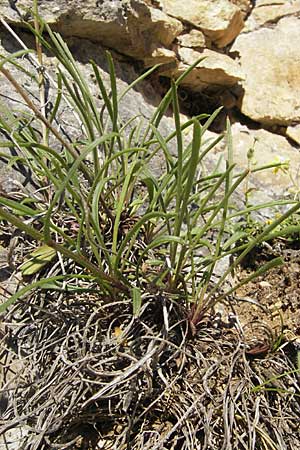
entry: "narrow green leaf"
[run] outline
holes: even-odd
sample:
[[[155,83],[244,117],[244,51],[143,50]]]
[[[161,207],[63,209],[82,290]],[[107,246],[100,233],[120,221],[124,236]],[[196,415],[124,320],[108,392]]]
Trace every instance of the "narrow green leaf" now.
[[[128,287],[120,281],[115,277],[108,275],[104,272],[98,267],[91,262],[83,255],[77,252],[73,252],[68,248],[63,245],[56,242],[52,240],[45,242],[43,234],[35,229],[34,227],[28,225],[22,221],[16,216],[10,213],[4,209],[0,205],[0,216],[6,220],[38,241],[43,242],[50,246],[65,257],[70,259],[74,261],[91,272],[94,276],[96,281],[103,287],[110,291],[112,286],[117,287],[124,292],[128,292]]]
[[[80,156],[75,160],[64,181],[56,192],[52,201],[49,207],[45,218],[44,235],[44,239],[46,243],[50,238],[50,230],[51,218],[53,209],[61,196],[64,190],[84,160],[91,151],[100,144],[111,138],[116,133],[112,133],[102,136],[91,143],[82,151]]]
[[[16,59],[30,53],[34,53],[34,51],[29,49],[24,49],[13,53],[8,56],[4,57],[1,58],[0,65],[0,69],[8,62],[14,64]]]
[[[252,238],[240,255],[237,257],[231,267],[227,269],[211,291],[210,294],[212,296],[215,294],[226,278],[231,271],[235,269],[245,256],[255,247],[262,242],[272,234],[271,232],[279,225],[298,210],[300,209],[300,202],[297,202],[296,204],[283,214],[276,220],[271,224],[264,229],[259,235]]]
[[[179,244],[184,246],[185,242],[182,238],[175,236],[160,236],[155,239],[144,249],[139,258],[136,264],[136,275],[138,279],[138,276],[139,268],[145,256],[149,251],[154,249],[155,248],[161,248],[166,245],[170,245],[169,246],[168,250],[166,250],[166,254],[170,254],[170,248],[174,243]]]
[[[142,216],[139,220],[133,227],[126,235],[121,243],[117,253],[115,263],[117,268],[122,259],[122,255],[126,247],[129,251],[135,244],[135,240],[137,235],[141,229],[143,225],[152,220],[161,218],[163,220],[168,220],[171,216],[171,214],[168,215],[161,212],[153,211]]]
[[[46,245],[42,245],[42,246],[36,249],[28,255],[29,259],[23,263],[20,267],[20,269],[23,275],[26,276],[32,275],[36,273],[53,260],[57,253],[56,250]]]
[[[134,287],[132,290],[133,309],[133,315],[134,317],[138,317],[140,313],[142,301],[140,288]]]
[[[67,274],[61,275],[48,278],[39,280],[36,282],[27,285],[21,289],[13,295],[5,302],[0,304],[0,313],[2,313],[10,306],[15,303],[18,299],[22,297],[29,292],[37,288],[41,288],[46,285],[59,280],[76,279],[90,279],[90,275]]]
[[[22,203],[4,197],[0,197],[0,205],[4,205],[10,208],[15,214],[29,216],[36,216],[41,213],[42,213],[42,210],[38,209],[34,209],[27,206]]]
[[[136,79],[119,95],[118,99],[119,103],[121,101],[123,97],[125,97],[128,92],[132,89],[133,89],[135,85],[136,85],[147,77],[157,69],[161,64],[156,64]]]

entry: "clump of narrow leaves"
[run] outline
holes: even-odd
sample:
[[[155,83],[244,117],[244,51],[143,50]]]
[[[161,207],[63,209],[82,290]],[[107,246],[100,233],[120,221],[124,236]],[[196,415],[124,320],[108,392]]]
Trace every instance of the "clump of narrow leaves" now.
[[[206,173],[203,165],[207,156],[222,137],[213,140],[205,139],[205,133],[219,111],[206,118],[202,115],[181,123],[177,94],[177,88],[193,67],[175,81],[148,123],[144,125],[138,116],[124,124],[119,116],[118,106],[132,87],[156,68],[151,69],[122,93],[118,93],[115,71],[111,56],[107,53],[110,81],[110,86],[105,86],[96,63],[91,63],[103,105],[98,104],[67,46],[60,36],[44,25],[49,37],[45,38],[37,28],[32,29],[40,46],[46,48],[58,61],[56,80],[51,79],[55,96],[52,110],[44,115],[44,106],[35,104],[7,67],[11,64],[23,71],[17,59],[30,53],[26,49],[2,60],[0,71],[11,82],[28,107],[27,113],[14,113],[2,104],[1,127],[3,137],[2,147],[18,149],[18,161],[9,156],[9,151],[3,155],[13,165],[20,161],[32,171],[35,183],[43,187],[20,201],[1,196],[1,217],[35,240],[38,247],[21,267],[24,275],[35,274],[58,255],[80,267],[91,280],[97,282],[103,291],[117,297],[119,291],[132,298],[135,315],[140,307],[142,293],[150,288],[185,296],[186,304],[192,307],[191,324],[196,325],[208,308],[234,291],[236,285],[224,291],[227,276],[254,247],[271,237],[279,225],[299,208],[299,203],[290,201],[293,206],[248,242],[237,249],[235,243],[240,241],[240,233],[230,234],[228,229],[231,222],[250,213],[247,209],[237,212],[231,203],[233,195],[248,175],[248,171],[235,173],[229,123],[226,130],[227,156],[226,167],[223,172]],[[76,141],[68,142],[55,123],[61,107],[66,104],[71,105],[82,132]],[[239,255],[218,281],[212,283],[216,262],[239,251]],[[159,126],[164,113],[171,104],[173,110],[175,129],[169,136],[162,136]],[[158,176],[152,172],[151,162],[158,154],[164,160],[164,171]],[[256,276],[282,261],[276,259],[250,277]],[[177,155],[170,151],[175,139],[177,144]],[[13,302],[20,294],[15,294],[2,309]],[[190,128],[190,142],[184,138]],[[289,227],[280,233],[295,232]],[[66,273],[61,276],[70,279],[70,274]],[[36,81],[42,86],[41,80],[37,76]]]

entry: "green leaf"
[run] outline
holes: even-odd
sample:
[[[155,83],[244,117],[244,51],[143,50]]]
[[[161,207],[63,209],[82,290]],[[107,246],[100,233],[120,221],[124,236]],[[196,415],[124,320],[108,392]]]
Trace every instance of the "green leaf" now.
[[[5,57],[2,54],[1,57],[0,68],[6,64],[8,62],[14,64],[16,64],[15,60],[18,58],[33,52],[33,50],[26,49],[24,50],[20,50],[13,53]]]
[[[249,238],[249,232],[238,230],[230,236],[230,238],[224,243],[222,247],[224,251],[228,249],[238,241],[245,238]]]
[[[140,313],[141,307],[142,298],[141,297],[141,291],[139,288],[135,287],[132,290],[133,308],[133,313],[134,317],[138,317]]]
[[[37,209],[36,210],[29,207],[20,202],[9,199],[4,197],[0,197],[0,204],[8,207],[11,208],[14,213],[20,215],[36,216],[38,214],[42,212],[41,210]]]
[[[6,309],[16,302],[20,298],[31,291],[38,288],[42,288],[55,282],[59,280],[78,279],[86,279],[91,280],[91,275],[71,274],[66,274],[64,275],[60,275],[48,278],[44,278],[33,283],[27,285],[18,291],[14,294],[6,301],[0,305],[0,314],[6,311]]]
[[[25,276],[33,275],[39,271],[53,259],[56,255],[56,250],[46,245],[42,245],[42,246],[36,249],[29,255],[29,259],[23,263],[20,267],[21,272]]]

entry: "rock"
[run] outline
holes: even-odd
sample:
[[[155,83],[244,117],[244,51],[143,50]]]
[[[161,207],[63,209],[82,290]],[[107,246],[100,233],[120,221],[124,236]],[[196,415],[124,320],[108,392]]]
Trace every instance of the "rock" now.
[[[300,55],[298,49],[300,38],[300,19],[294,17],[282,18],[274,28],[264,28],[245,34],[241,34],[236,40],[231,51],[239,53],[241,66],[245,75],[245,79],[242,83],[244,94],[241,100],[241,109],[242,113],[254,120],[266,125],[289,125],[296,122],[300,122]]]
[[[68,38],[66,42],[78,65],[95,99],[99,98],[99,92],[89,60],[93,59],[98,67],[105,84],[109,86],[108,66],[105,51],[98,43],[93,43],[84,39],[74,38]],[[146,120],[151,118],[161,100],[160,92],[147,81],[143,81],[127,93],[119,105],[119,115],[124,124],[135,116]],[[123,92],[140,74],[130,60],[111,51],[114,61],[117,80],[118,93]],[[58,119],[65,132],[71,140],[78,140],[81,136],[81,126],[73,112],[72,108],[67,105],[62,105],[59,112]],[[24,176],[8,170],[0,163],[0,177],[1,187],[7,193],[20,190],[21,186],[26,183],[25,188],[30,189],[28,182]],[[23,110],[24,102],[20,103],[20,99],[11,84],[1,74],[1,90],[7,94],[3,101],[12,109]],[[17,70],[14,66],[10,66],[10,71],[32,96],[36,104],[38,104],[39,93],[35,82],[23,72]],[[0,53],[4,55],[15,52],[20,48],[16,41],[5,32],[0,32]],[[174,118],[166,116],[161,119],[160,130],[165,137],[174,131]],[[54,57],[44,54],[43,61],[46,70],[55,80],[56,62]],[[30,49],[35,47],[34,39],[19,30],[18,35]],[[154,159],[153,170],[161,173],[162,161],[158,158]],[[25,57],[21,62],[30,74],[35,71]],[[51,82],[49,92],[49,99],[53,104],[55,88]],[[176,141],[170,144],[171,151],[176,152]],[[101,103],[99,99],[99,110],[101,109]]]
[[[172,72],[173,76],[178,77],[192,64],[198,59],[202,57],[205,58],[196,68],[192,70],[188,76],[184,80],[183,85],[188,86],[196,90],[201,90],[206,87],[214,85],[225,86],[231,86],[243,79],[243,74],[239,65],[236,61],[232,60],[229,56],[207,49],[200,53],[200,52],[187,48],[181,48],[177,51],[181,61],[177,69]]]
[[[298,144],[299,146],[300,144],[300,124],[293,126],[291,126],[287,127],[286,133],[287,137],[288,137]]]
[[[188,33],[186,33],[181,35],[177,37],[177,41],[181,47],[196,48],[203,48],[208,47],[211,45],[210,44],[205,36],[200,30],[193,29]]]
[[[204,0],[200,1],[196,0],[190,0],[187,4],[183,4],[182,0],[161,0],[160,3],[164,11],[171,16],[191,24],[196,28],[198,28],[219,47],[223,47],[229,44],[240,32],[244,25],[242,14],[239,8],[233,4],[228,0]]]
[[[294,0],[287,1],[277,0],[274,1],[270,0],[258,0],[251,14],[246,22],[244,31],[250,31],[260,27],[268,23],[276,23],[280,19],[285,16],[295,14],[300,12],[300,0]]]
[[[152,48],[164,46],[169,47],[174,40],[183,30],[183,26],[181,22],[174,18],[170,17],[160,10],[155,8],[150,8],[144,4],[141,0],[131,0],[132,6],[132,15],[128,15],[128,22],[127,27],[131,37],[132,57],[136,51],[135,48],[140,45],[139,41],[140,39],[142,43],[143,50],[147,55],[149,46],[152,42]]]
[[[169,64],[173,62],[174,62],[174,66],[177,66],[177,58],[175,52],[164,48],[155,48],[150,56],[146,57],[143,58],[143,61],[145,68],[150,67],[156,64]]]
[[[56,3],[43,0],[39,2],[39,13],[44,20],[50,24],[53,29],[59,32],[64,36],[75,36],[89,39],[95,42],[101,42],[101,45],[109,47],[127,55],[140,59],[151,56],[153,51],[158,47],[168,47],[183,30],[183,26],[180,21],[170,17],[160,10],[149,6],[141,0],[104,0],[98,3],[93,0],[82,1],[78,0],[61,0]],[[9,22],[23,27],[18,12],[30,11],[32,4],[32,0],[22,0],[18,1],[15,8],[10,7],[11,2],[0,0],[0,8],[2,16]]]
[[[252,1],[250,0],[230,0],[231,2],[232,3],[236,5],[241,11],[244,17],[248,15],[252,8]]]
[[[26,436],[28,436],[30,428],[28,427],[23,426],[19,426],[11,429],[0,436],[0,448],[3,449],[15,450],[19,450],[25,446],[26,444]]]
[[[254,188],[251,195],[251,203],[266,201],[276,198],[288,197],[295,190],[292,179],[297,180],[300,167],[300,152],[291,145],[285,137],[271,133],[263,129],[257,130],[251,130],[244,126],[237,123],[232,125],[232,133],[234,161],[241,170],[247,169],[248,163],[247,154],[250,148],[254,149],[254,155],[250,167],[257,168],[275,162],[286,162],[286,170],[278,170],[270,169],[250,174],[249,178],[250,188]]]
[[[223,90],[220,96],[221,103],[228,111],[236,106],[237,106],[237,99],[228,89],[224,89],[226,90]]]

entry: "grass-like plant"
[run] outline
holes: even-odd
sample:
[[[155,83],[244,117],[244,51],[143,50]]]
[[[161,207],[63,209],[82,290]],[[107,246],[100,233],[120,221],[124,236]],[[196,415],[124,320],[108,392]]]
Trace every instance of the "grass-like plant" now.
[[[112,56],[107,53],[110,83],[106,85],[96,64],[91,60],[91,65],[102,102],[97,101],[66,44],[61,37],[40,20],[36,20],[35,27],[30,27],[37,41],[37,59],[27,47],[1,60],[0,71],[11,83],[27,107],[22,111],[12,111],[2,103],[0,121],[2,156],[12,166],[22,165],[30,171],[37,189],[17,200],[9,196],[0,196],[0,218],[21,231],[35,243],[35,249],[21,267],[23,275],[35,275],[35,279],[0,306],[2,312],[18,298],[35,288],[60,289],[95,289],[95,282],[103,293],[117,299],[131,297],[134,315],[138,316],[144,292],[165,292],[185,305],[193,333],[205,314],[215,303],[225,299],[240,286],[282,262],[281,258],[274,259],[234,286],[227,287],[226,279],[248,253],[259,244],[276,236],[278,226],[299,209],[300,203],[292,200],[247,207],[240,211],[234,206],[233,195],[249,175],[249,170],[237,172],[234,165],[230,127],[228,121],[225,137],[221,136],[214,140],[206,139],[206,132],[218,113],[194,117],[182,123],[176,90],[191,70],[202,61],[197,61],[180,78],[172,81],[171,87],[147,124],[137,115],[125,123],[119,115],[119,103],[125,100],[127,92],[157,68],[151,68],[123,91],[118,93],[116,76]],[[230,232],[232,223],[261,208],[289,204],[287,211],[251,238],[241,242],[243,231]],[[226,168],[222,171],[216,169],[210,173],[205,170],[206,157],[223,137],[227,147]],[[79,137],[69,141],[61,131],[59,115],[64,104],[70,106],[81,133]],[[40,103],[33,100],[9,69],[10,65],[30,76],[32,82],[36,82],[40,93]],[[166,111],[171,105],[174,118],[174,132],[164,137],[160,131],[160,123]],[[56,80],[44,70],[42,48],[57,59]],[[223,258],[235,255],[231,264],[219,278],[215,278],[216,264]],[[158,154],[162,160],[164,168],[159,177],[152,172],[152,161]],[[23,67],[21,59],[25,56],[34,62],[37,72],[34,76]],[[53,106],[51,110],[46,107],[45,82],[50,83]],[[299,225],[280,228],[280,235],[299,232]],[[58,259],[64,261],[50,277],[47,270]],[[278,167],[279,162],[254,171]],[[177,155],[170,152],[176,139]],[[11,156],[8,149],[14,149],[17,156]],[[189,131],[191,137],[188,143],[186,137]]]

